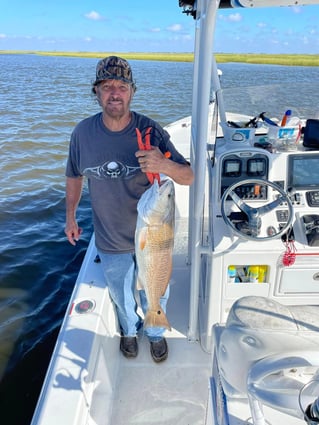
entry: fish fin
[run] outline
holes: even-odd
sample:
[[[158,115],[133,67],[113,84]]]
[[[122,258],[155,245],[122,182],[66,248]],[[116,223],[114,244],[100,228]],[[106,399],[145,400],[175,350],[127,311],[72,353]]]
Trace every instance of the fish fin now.
[[[145,228],[140,232],[139,241],[139,245],[141,250],[145,250],[144,249],[146,245],[147,237],[147,229]]]
[[[171,327],[167,319],[166,315],[160,306],[155,310],[151,310],[147,311],[144,321],[144,328],[151,327],[163,327],[171,331]]]
[[[141,280],[137,277],[136,284],[136,289],[138,290],[142,290],[144,289],[144,285],[143,287]]]

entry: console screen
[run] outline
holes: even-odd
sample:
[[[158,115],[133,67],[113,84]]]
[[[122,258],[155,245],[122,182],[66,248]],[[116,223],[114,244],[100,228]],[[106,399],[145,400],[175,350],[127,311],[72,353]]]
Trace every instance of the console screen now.
[[[223,175],[229,177],[237,177],[241,175],[241,161],[236,159],[226,159],[224,163]]]
[[[263,158],[255,158],[253,159],[249,159],[247,163],[247,174],[250,176],[264,176],[266,173],[266,160]]]
[[[305,155],[291,155],[289,158],[288,181],[288,188],[310,189],[314,187],[319,187],[319,153],[313,154],[312,153]]]

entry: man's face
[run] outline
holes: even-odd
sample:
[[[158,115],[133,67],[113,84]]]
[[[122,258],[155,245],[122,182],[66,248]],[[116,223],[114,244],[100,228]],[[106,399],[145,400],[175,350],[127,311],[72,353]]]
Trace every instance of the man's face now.
[[[131,85],[120,80],[104,80],[96,86],[96,93],[99,103],[102,108],[104,113],[111,118],[115,118],[119,119],[126,115],[129,111],[130,105],[133,95],[133,89]]]

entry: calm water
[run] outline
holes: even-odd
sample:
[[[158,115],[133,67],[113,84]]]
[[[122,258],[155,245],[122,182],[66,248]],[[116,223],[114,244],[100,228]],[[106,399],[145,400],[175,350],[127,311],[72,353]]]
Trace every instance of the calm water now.
[[[85,189],[78,213],[80,225],[85,231],[82,239],[75,248],[68,244],[64,236],[64,171],[70,133],[78,121],[98,111],[98,107],[90,92],[95,70],[96,60],[15,55],[0,55],[0,241],[0,393],[1,421],[7,425],[29,425],[59,328],[92,231],[89,200]],[[131,61],[138,88],[132,108],[155,118],[163,125],[190,114],[192,64]],[[225,87],[236,87],[236,93],[228,97],[234,109],[242,110],[242,104],[245,100],[241,87],[257,83],[267,85],[280,84],[285,93],[278,91],[276,100],[280,107],[280,113],[296,101],[301,110],[314,104],[313,86],[307,95],[301,98],[298,91],[286,89],[286,82],[310,82],[319,80],[319,68],[294,68],[232,64],[220,65],[223,72],[222,82]],[[264,111],[264,91],[253,92],[252,111],[253,116]],[[283,99],[287,93],[290,97],[288,106]],[[274,114],[278,112],[267,105],[267,110]]]

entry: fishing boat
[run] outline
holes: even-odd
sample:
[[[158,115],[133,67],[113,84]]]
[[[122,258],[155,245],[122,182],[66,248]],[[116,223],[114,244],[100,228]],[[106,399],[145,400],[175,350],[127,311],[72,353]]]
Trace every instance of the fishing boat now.
[[[32,425],[125,425],[179,425],[310,424],[319,423],[319,409],[319,138],[318,103],[309,99],[314,114],[298,111],[298,105],[287,104],[287,114],[278,109],[278,96],[270,94],[268,86],[260,92],[250,89],[251,103],[248,95],[241,104],[247,105],[247,111],[234,111],[226,105],[226,96],[213,54],[216,15],[219,8],[249,8],[319,4],[319,0],[179,0],[179,7],[194,21],[195,33],[192,115],[166,126],[178,151],[190,159],[195,173],[195,181],[191,188],[176,185],[176,229],[172,277],[170,283],[171,292],[167,313],[172,329],[165,334],[169,347],[169,356],[165,362],[155,364],[151,358],[147,338],[139,334],[139,356],[135,359],[124,358],[119,351],[120,334],[114,307],[110,299],[96,254],[93,235],[77,279],[57,341],[33,418]],[[284,102],[285,90],[279,87],[280,100]],[[233,91],[231,97],[235,105],[238,98]],[[262,104],[257,110],[256,96]]]

